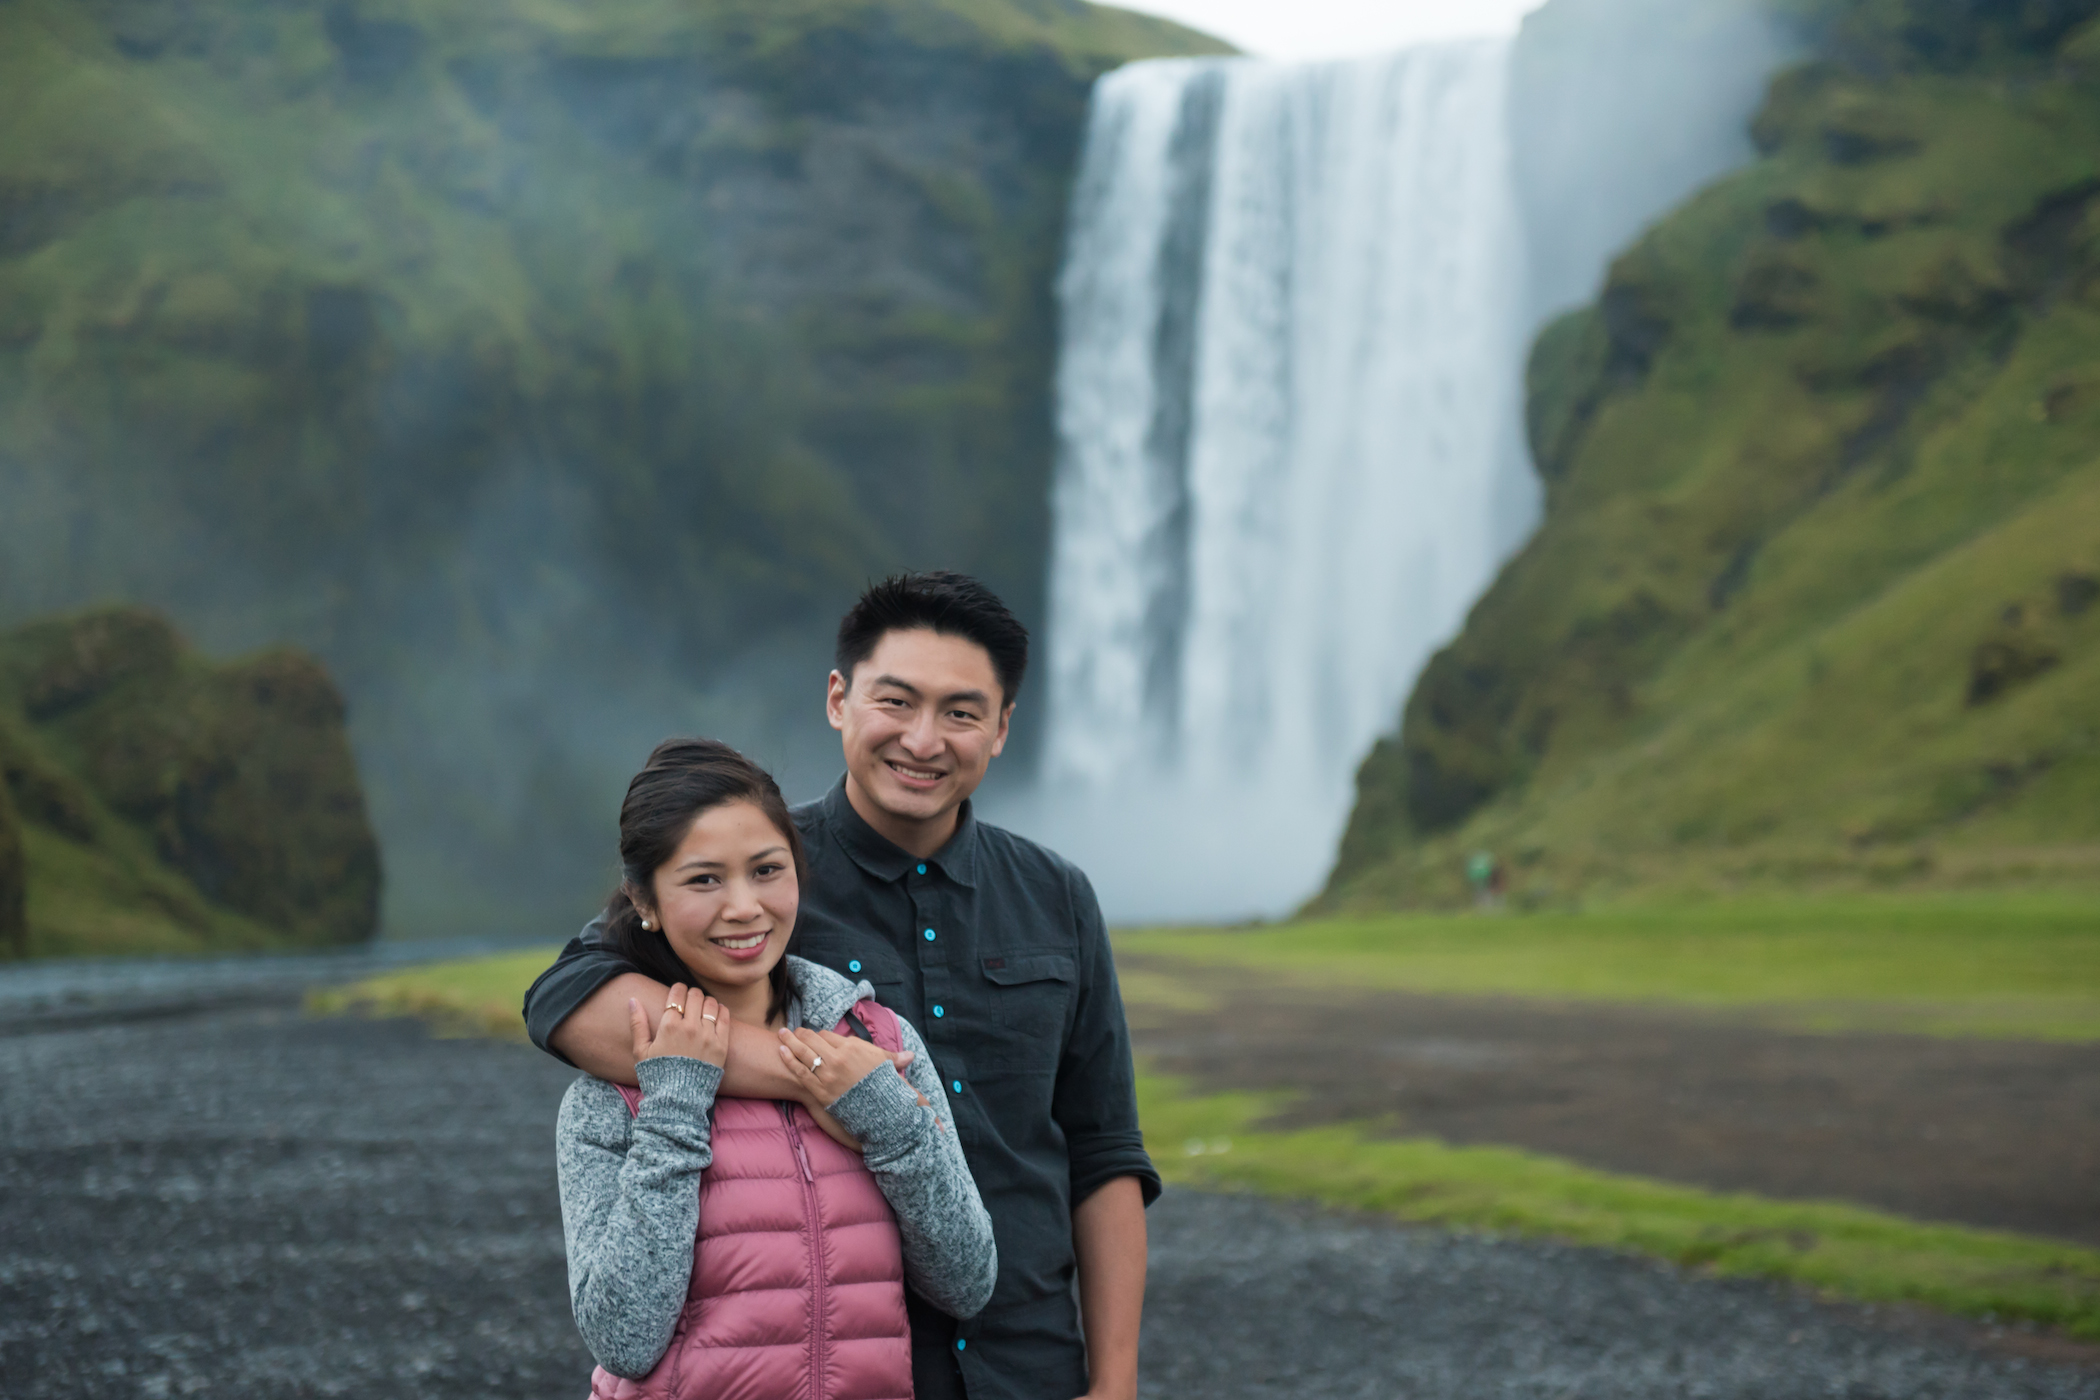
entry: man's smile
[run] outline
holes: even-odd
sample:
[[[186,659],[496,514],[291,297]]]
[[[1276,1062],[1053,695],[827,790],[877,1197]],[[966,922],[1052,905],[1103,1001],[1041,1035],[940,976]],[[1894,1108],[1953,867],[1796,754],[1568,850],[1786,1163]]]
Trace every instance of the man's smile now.
[[[939,782],[947,776],[944,772],[934,769],[905,765],[892,760],[885,760],[886,765],[891,771],[910,783],[930,784]]]

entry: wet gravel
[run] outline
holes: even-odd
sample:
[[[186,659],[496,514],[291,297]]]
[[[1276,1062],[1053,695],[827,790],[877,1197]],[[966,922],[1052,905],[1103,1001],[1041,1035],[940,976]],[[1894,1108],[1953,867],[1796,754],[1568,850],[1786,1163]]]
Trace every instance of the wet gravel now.
[[[1691,1277],[1675,1269],[1602,1251],[1413,1229],[1257,1198],[1170,1192],[1152,1210],[1153,1250],[1143,1345],[1148,1393],[1161,1397],[1348,1397],[1565,1397],[1751,1399],[1925,1400],[1944,1397],[2100,1397],[2100,1368],[2040,1363],[1963,1344],[1967,1328],[1906,1313],[1878,1318],[1868,1309],[1823,1304],[1795,1290],[1758,1283]]]
[[[485,1397],[582,1400],[590,1367],[567,1314],[551,1147],[553,1113],[571,1072],[520,1045],[433,1039],[412,1023],[305,1019],[289,1007],[223,1007],[138,1020],[13,1027],[0,1050],[0,1397]],[[1589,1397],[2100,1397],[2100,1368],[2023,1359],[1968,1346],[1965,1331],[1817,1303],[1783,1288],[1703,1279],[1600,1252],[1416,1230],[1249,1198],[1171,1192],[1152,1212],[1153,1264],[1145,1334],[1145,1394],[1155,1397],[1585,1396]]]

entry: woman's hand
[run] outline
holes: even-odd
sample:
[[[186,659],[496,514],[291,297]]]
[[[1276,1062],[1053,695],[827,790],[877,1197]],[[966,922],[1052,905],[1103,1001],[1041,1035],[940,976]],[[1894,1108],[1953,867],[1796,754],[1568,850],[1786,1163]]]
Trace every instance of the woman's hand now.
[[[634,1053],[636,1061],[659,1056],[679,1056],[701,1060],[721,1068],[727,1064],[732,1016],[718,1001],[680,983],[671,987],[664,1011],[653,1039],[649,1033],[647,1018],[637,1000],[629,999],[630,1025]]]
[[[873,1071],[892,1066],[891,1055],[869,1042],[828,1031],[804,1029],[792,1032],[782,1028],[780,1052],[804,1090],[804,1104],[814,1111],[826,1109]]]

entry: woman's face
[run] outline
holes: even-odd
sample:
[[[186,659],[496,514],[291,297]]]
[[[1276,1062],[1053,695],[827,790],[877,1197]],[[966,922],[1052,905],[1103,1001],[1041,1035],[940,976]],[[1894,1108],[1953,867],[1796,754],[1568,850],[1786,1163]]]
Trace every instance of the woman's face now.
[[[695,819],[676,851],[652,876],[654,913],[673,950],[711,995],[763,981],[783,955],[798,912],[799,889],[788,840],[756,805],[736,800],[705,810]]]

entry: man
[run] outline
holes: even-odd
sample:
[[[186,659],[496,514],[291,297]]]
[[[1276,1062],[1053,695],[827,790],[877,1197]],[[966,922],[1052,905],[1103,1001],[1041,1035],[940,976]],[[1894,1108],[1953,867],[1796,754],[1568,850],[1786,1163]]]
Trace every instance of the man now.
[[[1138,1132],[1128,1034],[1102,917],[1087,878],[1052,852],[974,818],[969,799],[1004,744],[1027,659],[1027,632],[991,591],[961,574],[929,573],[891,578],[869,589],[842,621],[826,705],[841,738],[847,774],[826,796],[793,812],[809,856],[796,937],[798,955],[873,985],[878,999],[919,1026],[950,1090],[960,1140],[993,1221],[1001,1271],[991,1304],[961,1324],[910,1294],[916,1400],[1133,1400],[1146,1259],[1144,1209],[1161,1189]],[[653,1028],[668,991],[602,947],[594,922],[527,992],[525,1015],[534,1043],[604,1079],[635,1083],[629,998],[648,1010]],[[722,1093],[749,1098],[798,1099],[804,1091],[784,1068],[772,1032],[738,1023]]]

